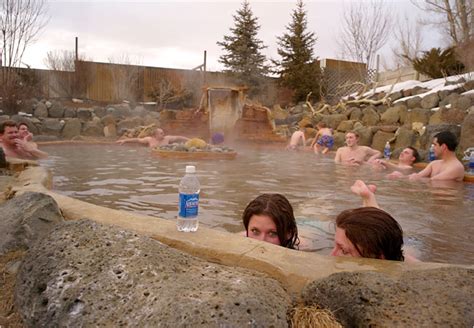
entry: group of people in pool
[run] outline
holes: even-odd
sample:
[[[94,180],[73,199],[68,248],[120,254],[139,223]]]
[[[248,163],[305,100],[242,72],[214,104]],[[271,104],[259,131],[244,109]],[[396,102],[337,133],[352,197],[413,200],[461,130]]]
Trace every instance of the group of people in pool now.
[[[413,165],[421,159],[416,148],[410,146],[403,149],[398,158],[398,164],[385,159],[381,159],[382,155],[380,151],[367,146],[363,146],[359,145],[359,134],[355,131],[348,131],[345,136],[345,141],[346,145],[337,149],[334,160],[337,164],[343,164],[353,166],[359,166],[365,164],[369,164],[376,168],[392,170],[388,178],[400,178],[406,176],[411,180],[426,178],[433,180],[445,180],[462,181],[464,178],[464,166],[456,157],[455,150],[458,144],[456,136],[451,131],[443,131],[435,135],[432,141],[436,160],[429,163],[427,167],[418,173],[412,173]],[[321,152],[326,153],[334,146],[334,139],[330,130],[323,122],[317,125],[318,132],[310,146],[317,153]],[[293,133],[287,150],[297,150],[300,142],[306,146],[306,140],[304,136],[305,127]]]
[[[413,256],[403,254],[403,232],[397,221],[389,214],[379,208],[374,194],[376,189],[375,185],[366,185],[362,180],[357,180],[351,188],[352,191],[363,199],[363,207],[343,211],[336,217],[336,228],[334,240],[334,247],[330,255],[357,257],[403,261],[417,261]],[[291,249],[298,249],[300,242],[298,235],[298,229],[291,204],[285,196],[277,193],[273,194],[262,194],[248,204],[243,213],[242,218],[247,237],[267,242]]]
[[[5,156],[9,157],[32,160],[42,159],[48,157],[47,153],[39,149],[37,144],[32,140],[33,136],[29,129],[27,124],[23,122],[17,123],[14,121],[8,120],[0,123],[0,146],[3,150]]]

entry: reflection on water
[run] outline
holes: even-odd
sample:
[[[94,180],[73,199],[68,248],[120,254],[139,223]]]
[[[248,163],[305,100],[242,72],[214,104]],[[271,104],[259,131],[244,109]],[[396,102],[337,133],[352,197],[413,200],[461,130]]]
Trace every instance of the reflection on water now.
[[[195,164],[202,188],[201,193],[200,221],[203,225],[217,229],[235,232],[242,231],[240,217],[247,203],[261,193],[276,192],[286,195],[294,207],[302,237],[309,240],[309,248],[327,255],[332,247],[333,223],[336,215],[342,210],[360,206],[360,200],[349,192],[349,188],[356,178],[377,184],[379,204],[399,221],[405,233],[406,244],[415,249],[421,260],[429,261],[473,264],[474,260],[473,242],[474,230],[472,210],[474,201],[474,184],[454,183],[442,185],[385,179],[382,172],[375,172],[365,167],[357,168],[335,165],[331,159],[309,153],[300,153],[259,149],[239,149],[239,155],[234,161],[203,161],[187,162],[183,160],[162,159],[152,155],[147,149],[133,146],[75,145],[58,145],[54,146],[43,146],[51,157],[41,163],[52,169],[54,176],[54,189],[60,193],[98,205],[173,220],[177,215],[177,186],[187,164]]]

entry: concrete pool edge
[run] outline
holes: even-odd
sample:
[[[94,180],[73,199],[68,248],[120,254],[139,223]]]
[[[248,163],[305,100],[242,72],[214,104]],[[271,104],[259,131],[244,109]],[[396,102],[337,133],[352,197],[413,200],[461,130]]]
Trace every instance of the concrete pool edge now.
[[[458,265],[435,263],[409,263],[363,259],[330,257],[308,252],[290,250],[274,245],[253,240],[234,234],[201,227],[196,233],[183,233],[176,230],[175,223],[171,221],[102,207],[56,193],[50,190],[52,183],[52,177],[49,171],[39,166],[28,166],[20,172],[12,185],[11,191],[16,194],[21,194],[28,191],[41,192],[49,195],[55,199],[67,220],[75,220],[86,218],[102,224],[112,225],[150,237],[172,247],[208,261],[225,265],[242,267],[265,273],[277,280],[292,294],[299,294],[302,288],[308,283],[314,280],[326,277],[333,273],[344,271],[374,271],[396,276],[405,271],[431,269],[452,266],[468,267],[473,268],[474,266]]]

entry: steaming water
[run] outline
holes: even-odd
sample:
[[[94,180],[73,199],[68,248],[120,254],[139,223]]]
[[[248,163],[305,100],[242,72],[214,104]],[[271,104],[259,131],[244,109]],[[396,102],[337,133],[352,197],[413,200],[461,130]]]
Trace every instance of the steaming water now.
[[[367,167],[355,168],[335,165],[331,158],[320,157],[311,153],[297,153],[278,150],[251,148],[239,149],[239,157],[230,161],[193,161],[162,159],[142,147],[107,145],[61,145],[43,147],[51,157],[41,163],[54,171],[54,191],[95,204],[107,207],[174,220],[177,214],[177,188],[186,164],[195,164],[201,184],[200,225],[232,232],[243,231],[240,217],[247,203],[261,193],[276,192],[284,194],[292,202],[301,234],[307,242],[306,248],[325,254],[329,253],[332,246],[335,216],[342,210],[361,206],[360,200],[348,190],[356,178],[376,184],[379,204],[400,222],[405,234],[405,242],[422,261],[474,264],[474,226],[473,222],[474,184],[460,183],[442,185],[385,179],[384,173],[374,171]]]

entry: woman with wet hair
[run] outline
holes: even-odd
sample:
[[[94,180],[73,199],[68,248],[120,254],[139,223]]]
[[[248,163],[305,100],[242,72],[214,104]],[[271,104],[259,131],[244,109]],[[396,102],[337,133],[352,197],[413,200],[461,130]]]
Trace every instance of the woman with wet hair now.
[[[297,249],[300,242],[298,236],[298,231],[292,207],[286,197],[280,194],[262,194],[250,202],[245,209],[242,217],[247,237],[271,243],[277,245],[292,249]]]
[[[404,257],[402,249],[403,245],[403,232],[397,221],[390,215],[386,212],[378,208],[372,207],[363,207],[359,208],[346,210],[340,213],[336,219],[335,245],[331,253],[334,256],[346,256],[370,258],[400,261],[404,261]]]

